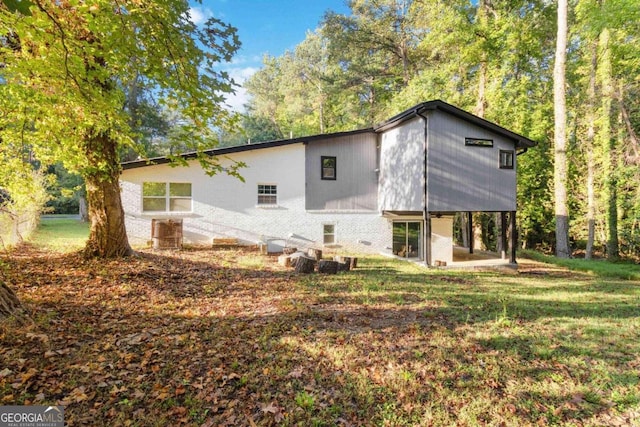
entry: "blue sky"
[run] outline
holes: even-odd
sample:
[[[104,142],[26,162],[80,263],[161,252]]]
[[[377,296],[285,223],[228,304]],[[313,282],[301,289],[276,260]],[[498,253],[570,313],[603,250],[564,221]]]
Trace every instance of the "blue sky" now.
[[[231,64],[225,67],[238,82],[242,82],[260,68],[263,55],[279,56],[287,50],[291,50],[304,39],[307,31],[315,31],[327,10],[331,10],[340,13],[349,13],[345,0],[204,0],[199,4],[192,2],[191,18],[196,23],[203,22],[212,15],[236,27],[242,46]],[[242,89],[237,94],[229,99],[229,104],[235,109],[240,109],[247,97]]]

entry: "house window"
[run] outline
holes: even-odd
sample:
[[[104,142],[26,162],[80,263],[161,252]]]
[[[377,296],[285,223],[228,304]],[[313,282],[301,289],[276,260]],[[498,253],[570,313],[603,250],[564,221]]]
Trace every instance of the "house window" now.
[[[337,162],[336,157],[325,156],[321,156],[321,180],[336,180],[336,170]]]
[[[512,150],[500,150],[499,159],[499,167],[502,169],[513,169],[514,167],[514,151]]]
[[[277,185],[268,185],[258,184],[258,205],[277,205]]]
[[[469,146],[488,147],[493,147],[494,143],[492,139],[474,138],[465,138],[465,146]]]
[[[154,182],[143,182],[143,212],[191,212],[192,208],[192,187],[191,183],[176,183]]]
[[[326,244],[332,244],[336,243],[335,229],[335,225],[333,224],[324,224],[323,227],[323,243]]]

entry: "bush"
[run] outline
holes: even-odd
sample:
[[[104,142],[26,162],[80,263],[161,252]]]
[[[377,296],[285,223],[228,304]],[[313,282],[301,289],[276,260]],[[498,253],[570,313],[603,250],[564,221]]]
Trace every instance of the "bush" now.
[[[0,186],[3,190],[3,196],[0,205],[0,245],[4,247],[10,247],[19,243],[33,232],[38,224],[40,216],[49,197],[46,191],[46,180],[43,174],[37,171],[28,169],[24,164],[23,168],[11,173],[4,173],[0,175]]]

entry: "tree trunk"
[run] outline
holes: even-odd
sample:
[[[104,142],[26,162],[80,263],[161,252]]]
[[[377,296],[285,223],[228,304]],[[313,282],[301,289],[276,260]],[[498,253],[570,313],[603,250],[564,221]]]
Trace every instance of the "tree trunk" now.
[[[569,242],[569,216],[567,198],[567,155],[566,132],[566,108],[565,79],[567,35],[567,11],[568,7],[567,0],[558,0],[557,25],[557,35],[554,70],[554,138],[555,142],[554,167],[555,208],[556,230],[556,255],[561,258],[569,258],[571,254]]]
[[[3,320],[11,316],[15,315],[19,315],[22,308],[20,303],[17,297],[13,291],[7,286],[4,283],[0,282],[0,320]]]
[[[320,260],[318,263],[318,271],[319,273],[330,274],[337,274],[339,263],[335,261],[327,260]]]
[[[587,220],[588,234],[585,252],[585,259],[592,259],[595,236],[595,218],[596,214],[595,185],[595,159],[594,150],[595,128],[595,107],[597,56],[597,44],[593,43],[591,50],[591,67],[589,79],[587,109],[588,107],[587,115],[588,127],[584,150],[586,151],[587,159]]]
[[[338,271],[350,271],[351,267],[351,257],[337,256],[335,256],[334,259],[338,264]]]
[[[79,216],[81,221],[86,222],[89,220],[88,215],[86,198],[84,196],[80,196],[78,200],[79,206]]]
[[[85,256],[92,257],[108,258],[129,256],[133,252],[127,239],[119,182],[120,169],[116,149],[116,142],[103,133],[87,137],[85,145],[85,152],[89,165],[104,165],[102,169],[94,168],[88,168],[84,175],[87,193],[88,211],[90,222],[90,232],[88,241],[85,248]]]
[[[300,256],[297,260],[295,267],[296,273],[308,274],[313,272],[316,264],[316,260],[305,256]]]
[[[486,54],[483,53],[483,58],[480,63],[479,73],[478,90],[478,94],[476,106],[474,110],[474,114],[484,119],[487,104],[486,97],[486,90],[487,68]]]
[[[607,259],[612,260],[619,259],[619,252],[617,226],[617,180],[615,174],[614,159],[616,143],[611,131],[611,118],[614,93],[610,39],[610,31],[606,28],[600,33],[599,46],[601,60],[599,69],[601,73],[602,101],[602,116],[600,130],[600,145],[602,149],[603,161],[602,169],[604,176],[604,187],[607,242]]]
[[[467,214],[463,212],[457,214],[460,221],[461,235],[462,242],[461,242],[463,247],[468,248],[469,246],[469,232],[468,227]]]

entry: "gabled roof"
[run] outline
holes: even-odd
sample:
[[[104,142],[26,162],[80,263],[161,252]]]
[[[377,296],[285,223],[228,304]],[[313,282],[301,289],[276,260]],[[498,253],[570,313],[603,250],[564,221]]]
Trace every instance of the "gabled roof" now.
[[[374,131],[379,132],[390,129],[427,111],[439,110],[498,134],[504,137],[512,140],[516,143],[516,147],[525,149],[536,146],[536,142],[532,140],[470,113],[445,102],[440,100],[434,100],[419,104],[409,109],[402,112],[382,123],[374,126]]]
[[[361,129],[353,131],[314,135],[303,137],[270,141],[244,145],[203,150],[203,154],[215,156],[300,143],[305,143],[339,137],[354,135],[364,133],[378,133],[395,127],[406,121],[418,116],[427,111],[439,110],[474,124],[485,129],[489,130],[515,142],[517,148],[525,149],[537,145],[536,142],[479,117],[440,100],[435,100],[419,104],[407,110],[372,128]],[[123,169],[130,169],[153,165],[170,163],[171,160],[166,156],[125,162],[121,164]],[[189,152],[179,155],[185,159],[195,159],[198,152]]]

